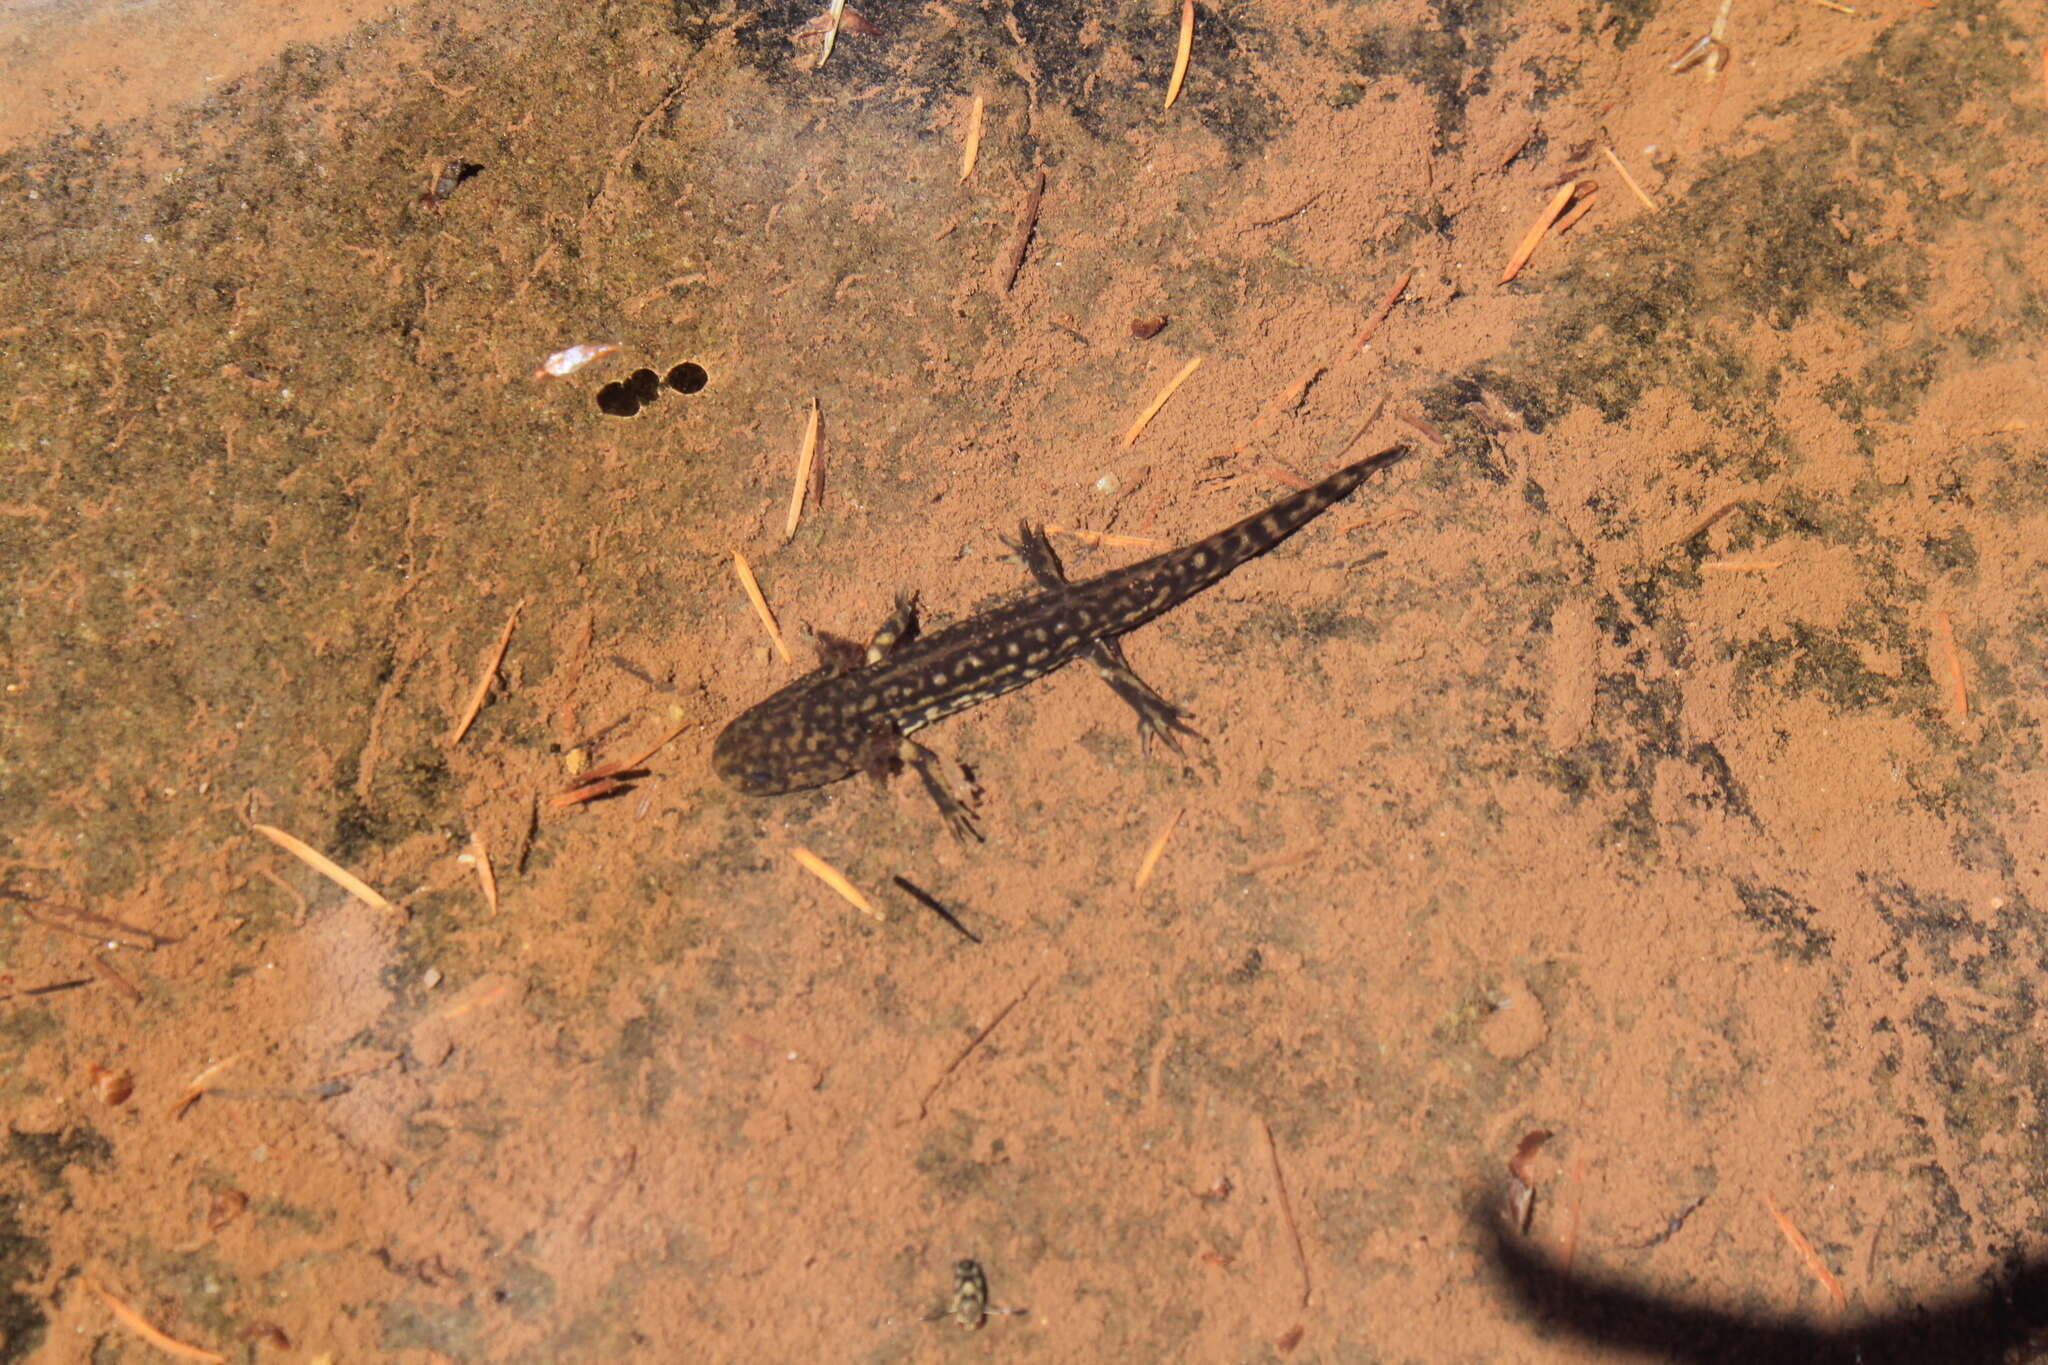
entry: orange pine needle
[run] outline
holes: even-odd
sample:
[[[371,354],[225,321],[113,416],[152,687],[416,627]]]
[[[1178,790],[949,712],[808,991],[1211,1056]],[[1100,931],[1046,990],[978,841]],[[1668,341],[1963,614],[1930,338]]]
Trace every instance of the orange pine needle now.
[[[216,1077],[230,1066],[241,1059],[244,1054],[237,1053],[202,1070],[188,1086],[185,1092],[167,1111],[169,1117],[178,1118],[210,1089]]]
[[[1125,434],[1123,445],[1127,448],[1133,445],[1148,425],[1176,391],[1194,372],[1202,362],[1202,356],[1189,361],[1166,385],[1140,415]]]
[[[1603,144],[1600,149],[1602,153],[1620,175],[1627,186],[1647,209],[1655,212],[1659,207],[1655,200],[1642,188],[1611,148]]]
[[[1182,87],[1190,57],[1195,15],[1194,0],[1183,0],[1177,49],[1174,67],[1163,107],[1169,109],[1173,106]]]
[[[885,918],[860,891],[856,888],[839,872],[807,849],[799,847],[791,849],[792,855],[799,865],[816,877],[855,908],[879,923]]]
[[[1702,562],[1699,567],[1704,572],[1712,571],[1725,572],[1767,572],[1782,567],[1784,560],[1712,560]]]
[[[1062,535],[1082,540],[1092,545],[1103,546],[1158,549],[1167,547],[1170,542],[1154,538],[1097,532],[1048,524],[1042,528],[1048,535]]]
[[[811,471],[817,445],[820,421],[820,404],[814,396],[805,432],[801,443],[792,493],[785,526],[785,542],[792,538],[799,522],[806,492],[810,484]]]
[[[583,782],[556,795],[549,803],[549,810],[560,810],[591,801],[627,788],[631,785],[615,777],[602,777]]]
[[[527,602],[522,598],[512,609],[481,674],[468,705],[452,727],[444,743],[450,748],[462,739],[484,706],[508,647],[518,618]]]
[[[970,178],[974,170],[983,133],[985,100],[981,93],[976,93],[973,98],[959,176],[959,180],[962,184]]]
[[[1838,1310],[1846,1309],[1846,1297],[1840,1284],[1808,1240],[1778,1207],[1767,1190],[1763,1196],[1767,1208],[1789,1245],[1804,1261],[1807,1267],[1831,1298]]]
[[[734,567],[742,586],[765,628],[775,649],[784,663],[793,663],[793,657],[784,639],[777,622],[762,593],[754,574],[743,553],[735,549],[733,553]]]
[[[1414,272],[1412,268],[1403,274],[1382,300],[1362,330],[1352,341],[1343,355],[1347,360],[1363,349],[1394,308],[1412,279]]]
[[[824,31],[821,49],[814,69],[822,68],[833,51],[842,23],[846,0],[830,0],[827,16],[828,24]]]
[[[253,823],[252,828],[370,907],[396,913],[398,908],[365,882],[297,838],[273,826]]]
[[[1954,638],[1950,613],[1944,610],[1936,613],[1936,631],[1948,664],[1953,686],[1952,698],[1956,721],[1968,720],[1969,710],[1967,688],[1961,657]]]
[[[88,962],[96,972],[119,992],[133,1003],[142,1003],[145,998],[143,992],[99,953],[88,954]]]
[[[80,1276],[84,1285],[98,1297],[122,1326],[145,1342],[174,1357],[207,1365],[224,1365],[229,1358],[220,1352],[186,1343],[171,1337],[150,1323],[138,1312],[113,1294],[90,1274]]]
[[[494,870],[486,847],[480,833],[473,833],[470,851],[478,880],[489,910],[494,916],[499,908],[499,892]]]
[[[1538,247],[1551,226],[1563,212],[1566,206],[1579,190],[1579,182],[1573,181],[1561,186],[1527,233],[1505,268],[1498,283],[1505,284],[1514,279]]]
[[[1177,810],[1149,847],[1133,879],[1133,892],[1141,892],[1149,882],[1163,854],[1170,839],[1184,815],[1185,807]]]
[[[1567,213],[1555,223],[1551,229],[1552,235],[1561,235],[1577,223],[1592,208],[1598,189],[1597,182],[1585,181],[1581,183],[1583,192]]]
[[[575,786],[581,786],[641,768],[657,753],[691,726],[687,722],[675,726],[645,750],[628,759],[611,762],[588,770],[580,776]]]

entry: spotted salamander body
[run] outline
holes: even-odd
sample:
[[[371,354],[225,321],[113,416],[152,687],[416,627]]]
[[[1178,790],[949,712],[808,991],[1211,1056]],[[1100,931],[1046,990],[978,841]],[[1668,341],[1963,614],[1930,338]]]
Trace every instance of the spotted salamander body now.
[[[1359,487],[1373,471],[1406,452],[1397,445],[1351,465],[1205,539],[1079,583],[1066,583],[1043,537],[1027,527],[1015,543],[1042,590],[915,639],[910,603],[904,600],[862,657],[842,657],[791,683],[734,719],[714,742],[713,768],[724,781],[746,794],[768,795],[815,787],[922,754],[904,738],[939,719],[1026,685],[1083,656],[1139,713],[1143,731],[1172,743],[1174,732],[1188,733],[1178,711],[1130,673],[1114,641],[1209,587],[1255,556],[1263,555]]]

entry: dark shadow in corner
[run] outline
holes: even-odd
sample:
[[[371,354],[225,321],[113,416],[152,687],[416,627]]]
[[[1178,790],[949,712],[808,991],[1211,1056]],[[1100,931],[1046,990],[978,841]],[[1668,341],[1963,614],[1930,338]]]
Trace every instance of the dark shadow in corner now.
[[[1471,1212],[1481,1238],[1481,1254],[1491,1265],[1500,1288],[1546,1331],[1567,1334],[1623,1352],[1635,1352],[1670,1361],[1862,1365],[2019,1365],[2048,1358],[2048,1262],[2018,1263],[1987,1277],[1992,1286],[1979,1293],[1935,1301],[1913,1311],[1829,1329],[1789,1315],[1750,1316],[1653,1294],[1617,1277],[1564,1270],[1480,1203]]]

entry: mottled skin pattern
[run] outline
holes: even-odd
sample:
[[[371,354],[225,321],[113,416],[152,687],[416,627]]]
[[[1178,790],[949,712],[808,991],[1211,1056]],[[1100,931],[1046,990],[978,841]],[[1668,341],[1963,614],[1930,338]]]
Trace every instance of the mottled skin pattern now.
[[[713,770],[742,793],[769,795],[824,785],[866,771],[881,773],[910,760],[959,833],[965,816],[920,760],[929,756],[904,738],[930,723],[1039,679],[1078,657],[1086,657],[1139,712],[1142,731],[1173,744],[1181,713],[1128,672],[1114,640],[1176,606],[1278,544],[1355,490],[1372,471],[1406,452],[1397,445],[1364,459],[1205,539],[1080,583],[1065,583],[1046,543],[1028,527],[1014,544],[1043,590],[923,636],[916,636],[911,602],[906,597],[861,657],[858,647],[831,641],[822,667],[784,687],[731,722],[714,743]]]

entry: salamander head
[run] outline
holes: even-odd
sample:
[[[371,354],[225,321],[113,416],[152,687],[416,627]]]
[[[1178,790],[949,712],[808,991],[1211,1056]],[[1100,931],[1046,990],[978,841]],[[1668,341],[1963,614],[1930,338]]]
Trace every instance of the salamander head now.
[[[820,786],[850,776],[854,770],[841,746],[826,743],[814,734],[807,743],[804,729],[786,712],[765,712],[759,708],[745,713],[730,723],[715,741],[712,753],[712,769],[724,783],[743,793],[762,797]]]

